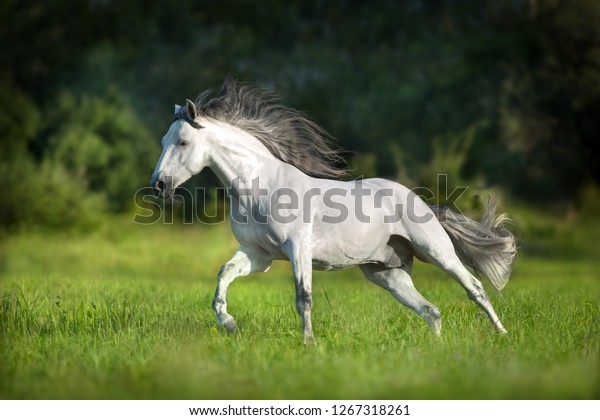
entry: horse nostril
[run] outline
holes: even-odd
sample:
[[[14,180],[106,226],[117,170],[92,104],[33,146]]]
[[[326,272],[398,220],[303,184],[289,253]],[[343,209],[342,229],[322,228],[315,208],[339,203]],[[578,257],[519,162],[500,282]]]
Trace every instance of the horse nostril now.
[[[164,182],[159,180],[159,181],[156,182],[154,188],[155,194],[158,196],[160,196],[161,192],[164,191],[164,190],[166,186]]]

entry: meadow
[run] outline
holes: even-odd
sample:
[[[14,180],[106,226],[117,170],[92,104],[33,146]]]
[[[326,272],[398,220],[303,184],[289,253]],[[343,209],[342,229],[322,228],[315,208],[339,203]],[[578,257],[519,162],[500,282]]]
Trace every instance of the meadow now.
[[[217,327],[211,304],[218,269],[237,247],[226,224],[217,226],[135,225],[128,219],[116,219],[89,233],[30,231],[5,235],[0,243],[0,398],[7,399],[232,399],[241,398],[254,399],[421,399],[440,398],[483,399],[594,399],[600,397],[600,287],[598,279],[597,228],[563,231],[553,225],[529,228],[510,283],[500,294],[485,283],[494,305],[510,334],[499,336],[457,283],[435,267],[418,263],[413,271],[417,288],[443,312],[443,337],[435,338],[421,319],[395,301],[388,293],[365,280],[359,270],[315,274],[313,321],[317,346],[304,346],[294,304],[294,290],[289,263],[276,262],[269,272],[237,280],[229,291],[229,311],[238,319],[239,331],[231,336]],[[592,251],[582,254],[577,251],[593,243]]]

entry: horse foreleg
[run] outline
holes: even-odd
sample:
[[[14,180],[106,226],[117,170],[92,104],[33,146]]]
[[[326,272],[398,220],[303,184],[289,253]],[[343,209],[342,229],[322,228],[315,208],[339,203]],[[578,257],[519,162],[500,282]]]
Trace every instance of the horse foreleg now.
[[[216,314],[219,324],[223,326],[230,332],[234,332],[237,327],[235,320],[227,311],[227,291],[230,284],[238,277],[245,276],[253,272],[266,271],[270,266],[271,261],[260,254],[248,248],[240,247],[229,261],[221,267],[217,277],[217,285],[212,305],[212,307]]]
[[[295,282],[296,298],[296,309],[302,321],[302,324],[305,344],[311,344],[315,343],[312,328],[311,314],[312,308],[312,260],[310,247],[294,246],[290,244],[288,252],[292,267]]]

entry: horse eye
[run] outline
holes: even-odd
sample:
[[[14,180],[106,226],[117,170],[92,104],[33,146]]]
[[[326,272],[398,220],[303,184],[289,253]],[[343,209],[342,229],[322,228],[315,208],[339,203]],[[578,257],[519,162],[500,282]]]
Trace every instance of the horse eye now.
[[[180,141],[179,145],[180,147],[184,147],[188,145],[190,143],[186,141],[181,140],[183,141]]]

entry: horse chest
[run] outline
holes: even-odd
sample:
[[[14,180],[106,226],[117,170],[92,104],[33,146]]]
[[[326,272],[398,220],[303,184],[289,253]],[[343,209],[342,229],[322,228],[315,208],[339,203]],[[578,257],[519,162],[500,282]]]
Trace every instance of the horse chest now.
[[[280,259],[284,256],[281,250],[281,241],[277,234],[270,229],[268,225],[257,223],[240,223],[233,219],[231,221],[231,229],[237,241],[241,244],[251,247],[257,247],[270,254],[273,259]]]

